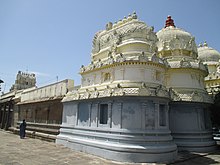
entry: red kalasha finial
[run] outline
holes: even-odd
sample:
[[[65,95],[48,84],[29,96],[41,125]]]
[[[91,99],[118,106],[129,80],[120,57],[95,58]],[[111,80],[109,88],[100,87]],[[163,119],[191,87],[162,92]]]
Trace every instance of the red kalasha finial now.
[[[172,20],[171,16],[168,16],[166,21],[165,28],[171,26],[175,27],[173,19]]]

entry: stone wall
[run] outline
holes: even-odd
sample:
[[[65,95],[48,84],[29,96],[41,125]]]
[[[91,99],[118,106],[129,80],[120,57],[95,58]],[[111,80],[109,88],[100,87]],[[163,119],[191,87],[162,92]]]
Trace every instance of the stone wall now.
[[[21,96],[21,102],[26,102],[41,101],[45,101],[42,99],[48,99],[58,97],[63,97],[68,91],[73,89],[74,88],[74,84],[73,80],[69,80],[67,79],[60,82],[48,85],[49,86],[44,86],[39,88],[31,89],[24,90],[24,91]]]
[[[21,104],[17,107],[19,107],[19,115],[18,117],[20,121],[24,119],[28,122],[42,123],[55,124],[61,124],[62,120],[62,113],[63,107],[61,101],[61,99],[58,99],[54,100],[48,101],[33,103],[25,104]]]
[[[172,137],[170,134],[168,119],[168,99],[164,98],[154,97],[107,97],[109,98],[94,99],[68,102],[64,102],[63,118],[60,133],[57,137],[57,143],[67,146],[75,150],[87,152],[113,160],[131,162],[156,162],[171,161],[175,158],[177,150],[176,146],[173,142]]]

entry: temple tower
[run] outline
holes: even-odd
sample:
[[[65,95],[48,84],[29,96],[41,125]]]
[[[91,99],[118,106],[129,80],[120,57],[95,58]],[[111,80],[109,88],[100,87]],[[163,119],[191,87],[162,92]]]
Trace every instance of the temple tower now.
[[[119,161],[132,162],[168,162],[172,161],[176,158],[177,148],[173,141],[169,127],[169,92],[165,86],[165,78],[167,67],[167,61],[158,57],[157,50],[157,37],[153,27],[148,26],[143,22],[138,20],[136,12],[115,23],[108,23],[105,30],[99,31],[94,38],[90,65],[80,67],[80,73],[82,77],[81,88],[75,91],[69,92],[63,100],[64,107],[62,125],[56,142],[64,145],[76,150],[82,151],[97,155],[102,157]]]
[[[166,59],[168,63],[169,68],[166,73],[165,80],[166,87],[170,89],[170,95],[171,99],[169,117],[170,127],[174,140],[178,147],[178,150],[199,151],[208,151],[214,149],[215,143],[212,138],[210,117],[208,108],[212,102],[212,100],[207,93],[204,87],[204,79],[208,73],[207,67],[203,65],[201,61],[197,59],[198,56],[197,47],[195,43],[195,38],[189,33],[175,26],[171,16],[168,16],[166,22],[165,27],[158,32],[157,31],[158,43],[158,48],[159,56]]]
[[[204,44],[200,44],[198,48],[198,59],[202,61],[203,63],[203,64],[207,65],[209,73],[205,78],[205,86],[208,93],[214,97],[214,96],[220,92],[220,57],[220,53],[216,50],[208,46],[209,45],[205,42]]]
[[[15,84],[13,84],[10,90],[10,91],[15,90],[19,90],[28,88],[33,87],[36,85],[36,79],[35,74],[31,73],[27,73],[19,71],[18,71],[15,82]]]

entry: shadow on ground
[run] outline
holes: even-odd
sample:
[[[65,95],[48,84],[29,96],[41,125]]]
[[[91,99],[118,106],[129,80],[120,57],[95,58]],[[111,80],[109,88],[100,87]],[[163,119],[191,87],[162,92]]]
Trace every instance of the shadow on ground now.
[[[174,163],[170,163],[170,165],[189,165],[187,164],[194,165],[205,165],[216,164],[220,164],[220,147],[219,144],[217,148],[214,152],[206,153],[195,153],[184,151],[178,153],[178,157],[176,161]]]

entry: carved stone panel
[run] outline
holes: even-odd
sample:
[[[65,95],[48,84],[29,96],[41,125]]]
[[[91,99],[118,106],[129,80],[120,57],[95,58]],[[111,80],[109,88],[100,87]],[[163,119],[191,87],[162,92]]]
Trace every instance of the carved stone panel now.
[[[96,103],[94,104],[92,104],[91,111],[91,120],[90,118],[91,125],[92,127],[96,127],[97,125],[98,117],[97,119],[98,115],[97,117],[98,111],[98,104]]]
[[[121,128],[122,126],[121,120],[123,119],[121,119],[122,111],[123,103],[114,103],[112,106],[112,128]]]
[[[146,119],[145,123],[145,127],[149,129],[153,129],[155,126],[155,107],[154,103],[150,101],[147,105],[146,104],[141,106],[145,106],[144,109],[145,107],[145,119]]]

